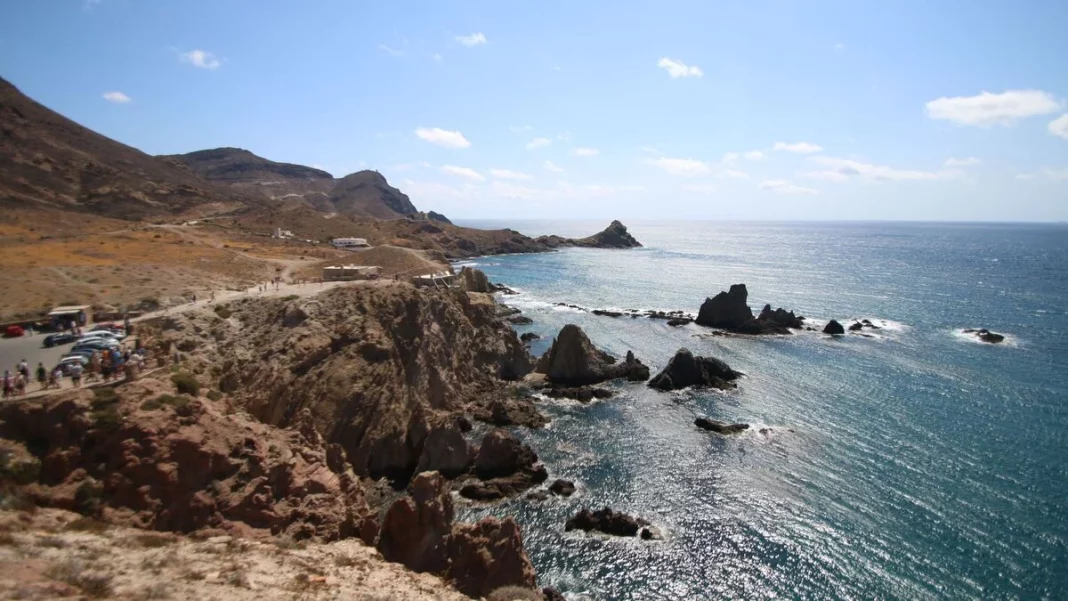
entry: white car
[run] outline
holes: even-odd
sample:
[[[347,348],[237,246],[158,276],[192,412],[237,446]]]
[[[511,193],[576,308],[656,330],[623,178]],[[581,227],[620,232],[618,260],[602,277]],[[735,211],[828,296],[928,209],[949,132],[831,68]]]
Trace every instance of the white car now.
[[[97,339],[108,339],[117,341],[121,341],[125,336],[109,331],[102,330],[100,331],[93,331],[82,335],[78,340],[80,342]]]

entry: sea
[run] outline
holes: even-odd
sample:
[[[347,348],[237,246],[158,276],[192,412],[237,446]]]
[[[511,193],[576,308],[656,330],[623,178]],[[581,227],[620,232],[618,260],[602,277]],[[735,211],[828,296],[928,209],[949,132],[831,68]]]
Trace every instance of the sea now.
[[[688,390],[665,394],[634,383],[611,383],[616,396],[589,404],[541,399],[538,406],[553,420],[546,429],[516,432],[534,447],[554,478],[574,479],[580,490],[571,498],[459,506],[461,519],[515,515],[541,586],[555,586],[571,599],[638,600],[667,599],[1068,599],[1068,224],[914,223],[627,222],[644,247],[630,250],[568,249],[550,253],[485,257],[464,261],[520,293],[500,300],[521,309],[534,323],[516,330],[541,334],[531,351],[541,355],[564,324],[578,324],[597,346],[621,358],[629,350],[657,373],[679,348],[722,359],[746,374],[735,391]],[[697,310],[706,297],[745,282],[754,312],[767,303],[796,311],[819,329],[831,318],[847,325],[864,318],[880,327],[835,338],[816,331],[769,337],[716,337],[700,326],[669,327],[663,320],[602,317],[556,304],[605,309]],[[608,507],[649,520],[664,536],[657,542],[564,531],[565,521],[580,509]],[[603,229],[604,222],[470,221],[462,225],[581,237]],[[722,436],[694,427],[695,416],[752,424],[742,435]],[[961,330],[984,327],[1007,336],[1002,344],[983,344]]]

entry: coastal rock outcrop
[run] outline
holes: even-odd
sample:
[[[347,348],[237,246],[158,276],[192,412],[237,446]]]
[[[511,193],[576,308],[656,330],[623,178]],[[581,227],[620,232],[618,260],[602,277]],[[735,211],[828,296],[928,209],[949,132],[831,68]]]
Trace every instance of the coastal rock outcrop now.
[[[416,470],[418,472],[439,472],[446,477],[454,478],[464,473],[470,469],[474,461],[474,453],[458,425],[452,423],[432,428],[427,435],[423,445],[423,449]]]
[[[732,424],[703,417],[697,417],[694,422],[696,426],[702,429],[712,431],[721,434],[732,434],[741,432],[750,428],[749,424],[740,423]]]
[[[988,343],[995,344],[1003,342],[1006,336],[992,332],[986,329],[966,329],[962,332],[975,335],[980,341]]]
[[[491,501],[516,495],[546,480],[548,476],[546,468],[538,462],[538,456],[529,445],[524,444],[507,431],[498,428],[491,431],[483,439],[474,463],[474,473],[478,479],[463,486],[460,491],[460,495],[469,499],[483,501]]]
[[[630,234],[625,225],[615,219],[606,229],[586,238],[574,239],[564,238],[556,235],[542,236],[536,238],[536,242],[540,243],[552,248],[571,246],[579,247],[616,249],[635,248],[642,247],[641,243]]]
[[[518,398],[516,399],[494,399],[487,405],[477,407],[474,412],[474,417],[479,420],[499,427],[508,426],[523,426],[533,428],[539,428],[549,424],[549,419],[537,409],[532,400],[528,398]]]
[[[549,487],[551,493],[557,496],[568,497],[575,493],[576,488],[574,483],[568,480],[558,479],[552,483]]]
[[[695,322],[699,325],[716,328],[737,333],[754,335],[769,334],[789,334],[791,329],[798,329],[802,327],[803,317],[797,316],[793,312],[780,308],[773,310],[770,304],[766,305],[758,316],[754,317],[751,308],[747,305],[748,292],[745,284],[733,284],[728,291],[719,293],[715,296],[705,300],[701,307]]]
[[[825,334],[836,335],[840,335],[845,334],[845,329],[838,321],[831,319],[824,328],[822,332]]]
[[[662,371],[649,382],[650,387],[663,391],[676,390],[689,387],[712,387],[722,389],[735,388],[734,381],[743,374],[732,369],[724,362],[718,359],[711,357],[694,356],[688,349],[683,348],[678,350]]]
[[[624,361],[620,363],[614,357],[595,347],[584,332],[577,325],[569,324],[563,327],[549,350],[537,363],[535,371],[546,374],[548,380],[555,385],[568,386],[583,386],[602,382],[613,379],[624,378],[630,381],[646,381],[649,376],[649,368],[636,359],[632,352],[628,352]]]
[[[474,597],[481,597],[500,587],[511,586],[532,589],[536,585],[533,567],[524,549],[520,529],[513,519],[486,518],[474,524],[453,523],[454,510],[446,479],[434,472],[424,472],[415,477],[409,487],[407,495],[395,501],[386,512],[377,545],[385,560],[401,563],[415,571],[441,574],[461,591]]]
[[[592,512],[587,507],[565,522],[565,531],[580,530],[587,531],[598,531],[609,535],[626,537],[637,536],[642,528],[650,524],[646,521],[606,507]]]
[[[483,271],[467,266],[462,267],[458,277],[460,288],[468,292],[491,293],[495,291],[484,272]]]

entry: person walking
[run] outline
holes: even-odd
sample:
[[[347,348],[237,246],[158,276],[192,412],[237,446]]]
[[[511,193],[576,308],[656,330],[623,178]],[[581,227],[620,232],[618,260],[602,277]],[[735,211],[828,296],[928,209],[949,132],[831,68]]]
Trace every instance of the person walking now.
[[[9,370],[5,370],[3,377],[3,398],[9,398],[13,393],[13,382],[11,374]]]
[[[14,387],[15,389],[15,394],[18,396],[25,396],[27,380],[22,373],[18,373],[15,377]]]
[[[23,358],[17,367],[18,374],[24,377],[24,379],[28,380],[30,375],[28,364],[25,358]]]
[[[42,362],[39,363],[36,369],[36,377],[39,384],[41,390],[47,389],[46,388],[47,371]]]
[[[69,369],[72,383],[74,387],[80,387],[83,370],[83,366],[79,362],[74,362]]]
[[[46,388],[50,389],[51,388],[60,389],[61,387],[60,382],[63,376],[61,368],[57,367],[49,374],[48,382]]]

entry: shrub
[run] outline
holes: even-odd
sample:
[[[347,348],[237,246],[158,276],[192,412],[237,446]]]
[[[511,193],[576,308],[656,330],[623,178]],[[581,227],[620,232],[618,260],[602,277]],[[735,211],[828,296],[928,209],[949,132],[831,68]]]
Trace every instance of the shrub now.
[[[107,531],[110,525],[90,517],[80,517],[67,524],[65,530],[78,532],[101,533]]]
[[[170,545],[175,542],[172,538],[166,536],[155,534],[140,534],[133,537],[133,539],[139,546],[149,548],[158,548]]]
[[[229,319],[232,315],[232,311],[228,305],[218,305],[214,307],[214,311],[219,317],[223,319]]]
[[[93,391],[94,397],[90,403],[91,407],[95,410],[99,410],[111,405],[116,404],[118,401],[117,393],[113,387],[102,387],[100,388],[94,388]]]
[[[53,565],[46,570],[45,575],[53,579],[70,585],[80,589],[90,598],[104,598],[109,596],[113,593],[112,576],[104,574],[87,573],[85,563],[72,559],[67,560]]]
[[[191,395],[195,397],[199,395],[200,386],[199,383],[193,375],[186,372],[180,372],[171,376],[172,383],[174,384],[178,392]]]
[[[150,411],[159,409],[165,406],[170,406],[177,409],[187,406],[191,399],[187,396],[179,395],[163,394],[153,399],[146,400],[141,406],[142,409]]]
[[[91,414],[94,428],[99,430],[112,431],[119,429],[123,423],[123,418],[115,403],[110,403],[94,408]]]
[[[88,515],[94,515],[98,513],[101,505],[103,494],[103,488],[99,484],[92,480],[86,480],[79,485],[75,492],[74,499],[74,509],[80,513]]]
[[[207,393],[208,398],[213,401],[217,401],[222,400],[223,396],[221,392],[214,390],[212,390]]]

